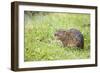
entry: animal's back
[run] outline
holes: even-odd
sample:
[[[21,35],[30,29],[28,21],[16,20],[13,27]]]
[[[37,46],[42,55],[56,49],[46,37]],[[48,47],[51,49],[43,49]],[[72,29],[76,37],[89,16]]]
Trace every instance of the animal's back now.
[[[82,34],[79,30],[75,29],[71,29],[67,31],[67,32],[71,33],[71,35],[76,41],[77,43],[78,41],[77,47],[85,48],[84,47],[84,38]],[[74,42],[74,41],[73,40],[73,42]]]

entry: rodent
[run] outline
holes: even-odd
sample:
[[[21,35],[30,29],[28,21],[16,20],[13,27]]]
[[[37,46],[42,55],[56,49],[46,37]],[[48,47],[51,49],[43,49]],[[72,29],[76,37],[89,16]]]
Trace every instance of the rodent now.
[[[79,30],[72,28],[68,30],[61,29],[57,30],[54,35],[57,39],[58,41],[59,39],[62,43],[64,47],[75,47],[82,48],[83,50],[84,46],[84,39],[83,35]]]

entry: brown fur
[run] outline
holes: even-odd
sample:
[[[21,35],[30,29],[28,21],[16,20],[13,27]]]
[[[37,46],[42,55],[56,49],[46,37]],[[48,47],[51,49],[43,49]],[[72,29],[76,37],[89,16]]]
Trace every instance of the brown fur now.
[[[57,39],[61,41],[64,47],[73,47],[84,48],[84,38],[80,31],[76,29],[71,29],[67,30],[59,29],[61,30],[57,30],[55,34],[55,37],[57,37]]]

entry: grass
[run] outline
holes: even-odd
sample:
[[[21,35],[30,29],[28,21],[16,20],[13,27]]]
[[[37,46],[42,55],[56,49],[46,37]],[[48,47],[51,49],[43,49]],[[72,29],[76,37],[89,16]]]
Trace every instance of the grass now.
[[[24,61],[36,61],[53,60],[59,60],[76,59],[86,59],[90,57],[90,15],[88,14],[83,14],[67,13],[60,13],[44,12],[36,12],[26,11],[24,12],[25,14],[24,20],[25,26],[24,31],[25,43],[24,41],[25,45],[24,56]],[[69,28],[74,28],[80,30],[84,37],[84,49],[74,48],[63,47],[60,41],[56,40],[54,36],[55,31],[58,29],[71,29]]]

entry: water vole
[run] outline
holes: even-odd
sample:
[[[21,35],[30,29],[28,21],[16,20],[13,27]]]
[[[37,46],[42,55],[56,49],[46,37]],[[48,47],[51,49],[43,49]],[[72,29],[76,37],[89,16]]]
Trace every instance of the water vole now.
[[[83,34],[78,30],[73,28],[68,30],[61,29],[57,30],[54,35],[57,39],[58,41],[59,39],[62,43],[64,47],[73,47],[84,48],[84,39]]]

